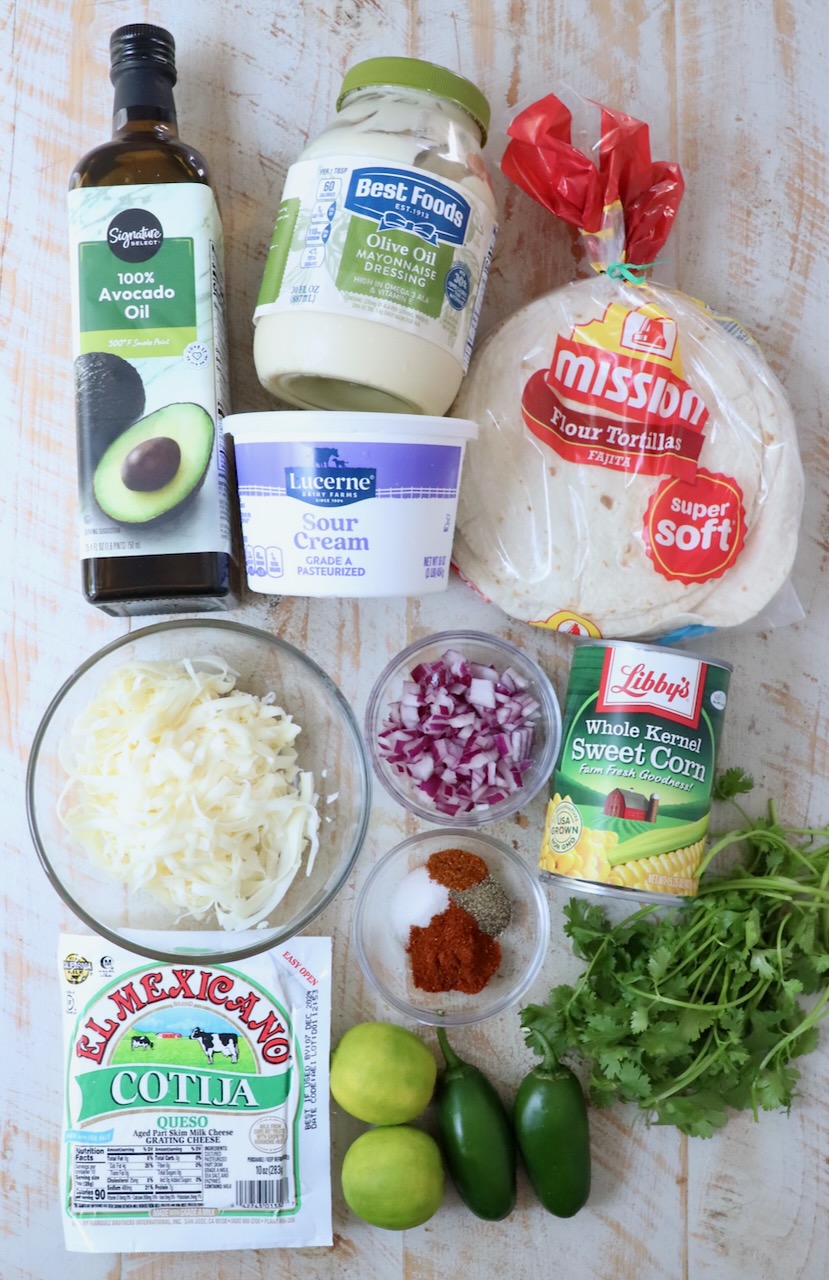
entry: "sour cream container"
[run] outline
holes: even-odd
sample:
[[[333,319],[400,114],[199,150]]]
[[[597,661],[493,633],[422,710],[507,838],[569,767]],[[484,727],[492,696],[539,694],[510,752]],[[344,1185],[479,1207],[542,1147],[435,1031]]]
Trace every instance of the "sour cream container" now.
[[[396,414],[344,413],[280,411],[227,416],[223,428],[233,437],[248,586],[263,594],[349,597],[418,596],[444,590],[447,586],[462,464],[466,442],[477,437],[478,425],[471,421]]]
[[[489,105],[478,87],[448,69],[416,59],[391,57],[362,61],[345,75],[334,122],[304,150],[287,174],[255,312],[254,360],[260,381],[276,396],[299,407],[338,410],[442,414],[450,407],[468,365],[495,237],[497,209],[481,151],[490,119]]]

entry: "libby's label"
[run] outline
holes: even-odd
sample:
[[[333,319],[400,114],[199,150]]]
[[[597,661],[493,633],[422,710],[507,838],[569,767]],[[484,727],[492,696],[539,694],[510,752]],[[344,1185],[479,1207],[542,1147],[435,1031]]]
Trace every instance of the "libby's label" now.
[[[676,322],[651,302],[633,310],[616,303],[610,305],[601,319],[574,327],[570,335],[558,334],[549,367],[532,375],[522,393],[522,414],[529,430],[563,457],[574,462],[647,475],[665,474],[693,481],[709,414],[703,400],[683,378]]]
[[[637,712],[648,710],[694,728],[698,726],[706,666],[699,659],[674,652],[629,649],[624,646],[611,646],[606,650],[597,699],[597,710],[601,712]]]
[[[620,642],[584,644],[574,652],[564,716],[561,751],[553,775],[539,866],[543,871],[613,888],[690,896],[696,893],[697,872],[704,850],[718,745],[727,699],[730,670],[683,652]]]
[[[422,168],[395,164],[368,165],[364,158],[345,156],[324,160],[300,161],[290,167],[277,216],[254,319],[278,312],[326,313],[367,319],[423,337],[453,354],[467,368],[495,231],[495,220],[486,205],[462,185],[432,176]]]
[[[231,551],[222,419],[228,411],[222,232],[214,196],[207,185],[186,183],[77,189],[69,194],[69,210],[79,476],[80,553],[82,559]]]

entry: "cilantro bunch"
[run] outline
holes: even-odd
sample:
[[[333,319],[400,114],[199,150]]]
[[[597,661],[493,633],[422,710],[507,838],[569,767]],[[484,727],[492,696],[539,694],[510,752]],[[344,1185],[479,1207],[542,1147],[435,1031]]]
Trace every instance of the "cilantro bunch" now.
[[[743,824],[711,843],[704,866],[726,848],[736,848],[740,860],[725,874],[703,876],[698,897],[688,905],[668,911],[650,904],[613,926],[603,908],[573,898],[565,909],[566,930],[576,954],[588,963],[576,985],[555,987],[547,1004],[527,1006],[520,1014],[528,1045],[537,1050],[547,1041],[558,1057],[574,1050],[590,1064],[590,1088],[594,1103],[604,1107],[618,1100],[636,1102],[656,1124],[674,1124],[685,1134],[710,1137],[727,1119],[728,1109],[774,1110],[791,1106],[799,1073],[791,1061],[817,1047],[817,1024],[829,1011],[829,922],[826,903],[829,884],[829,828],[791,828],[781,825],[772,801],[765,816],[752,821],[734,798],[754,785],[740,769],[721,774],[714,795],[733,801]]]

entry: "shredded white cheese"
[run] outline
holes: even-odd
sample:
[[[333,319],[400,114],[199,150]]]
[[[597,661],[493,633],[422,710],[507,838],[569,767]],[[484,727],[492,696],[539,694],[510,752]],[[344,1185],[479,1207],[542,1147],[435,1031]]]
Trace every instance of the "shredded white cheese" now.
[[[302,728],[268,694],[264,699],[235,688],[237,676],[222,659],[211,655],[183,662],[130,662],[113,671],[60,746],[61,763],[68,777],[57,806],[62,823],[93,860],[134,891],[145,891],[184,917],[205,918],[212,910],[219,925],[228,930],[250,928],[266,920],[287,892],[307,850],[306,875],[311,873],[318,846],[319,821],[312,773],[300,771],[294,743]]]

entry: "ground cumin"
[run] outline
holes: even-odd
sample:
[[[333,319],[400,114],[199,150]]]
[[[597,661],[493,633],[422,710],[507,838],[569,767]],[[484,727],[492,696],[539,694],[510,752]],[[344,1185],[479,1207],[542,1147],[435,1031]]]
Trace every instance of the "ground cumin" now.
[[[454,902],[445,911],[433,917],[427,926],[411,926],[408,947],[414,986],[429,992],[459,991],[475,995],[483,989],[500,966],[501,950],[499,942],[482,931],[473,917]]]
[[[465,890],[482,881],[490,873],[487,864],[480,856],[462,849],[447,849],[432,854],[428,859],[426,865],[430,878],[450,889]]]

